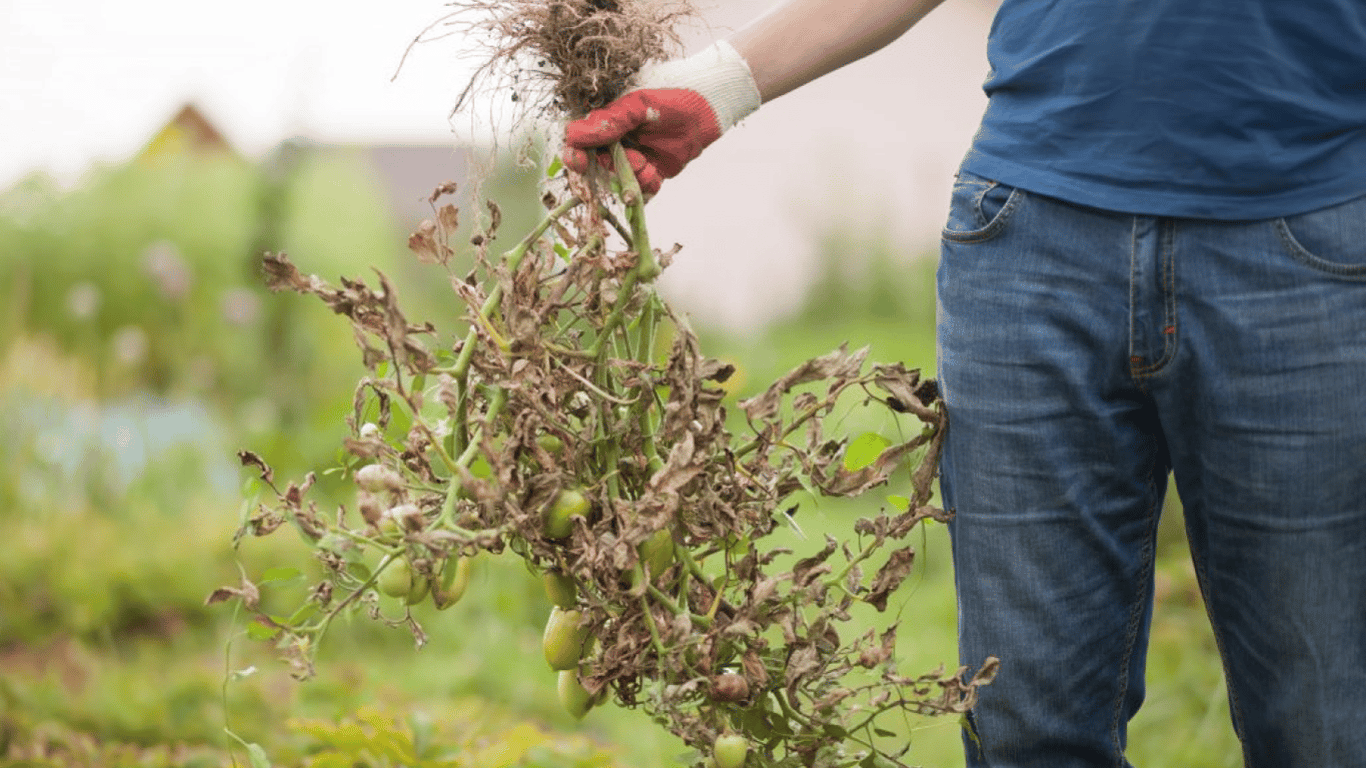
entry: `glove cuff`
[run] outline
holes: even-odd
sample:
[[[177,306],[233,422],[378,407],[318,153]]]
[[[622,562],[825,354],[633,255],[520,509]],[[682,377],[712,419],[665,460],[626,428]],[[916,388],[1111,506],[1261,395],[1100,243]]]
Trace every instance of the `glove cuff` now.
[[[722,40],[685,59],[652,64],[645,67],[637,78],[636,89],[688,89],[700,94],[713,109],[722,134],[761,105],[761,98],[748,64],[729,42]]]

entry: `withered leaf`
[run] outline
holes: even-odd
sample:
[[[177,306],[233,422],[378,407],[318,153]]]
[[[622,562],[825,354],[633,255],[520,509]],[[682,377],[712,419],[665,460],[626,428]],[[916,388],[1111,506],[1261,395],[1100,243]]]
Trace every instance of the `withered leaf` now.
[[[243,577],[239,587],[221,587],[212,591],[205,601],[206,606],[212,605],[235,598],[241,598],[243,607],[250,611],[255,611],[259,609],[260,594],[259,589],[254,583]]]
[[[841,345],[838,349],[820,357],[804,362],[780,378],[763,393],[741,402],[740,406],[751,420],[762,420],[770,418],[777,414],[783,398],[791,389],[802,384],[825,380],[834,382],[855,377],[859,374],[869,351],[868,347],[849,353],[845,345]]]
[[[435,187],[427,200],[429,204],[434,204],[441,196],[450,195],[456,194],[458,187],[457,183],[453,181],[447,181]]]
[[[273,472],[261,456],[251,451],[246,450],[242,450],[237,453],[242,466],[250,466],[255,467],[258,471],[261,479],[268,485],[273,485]]]
[[[447,240],[452,237],[459,225],[459,209],[454,205],[448,204],[438,209],[438,223],[441,234]]]
[[[768,684],[769,676],[764,664],[758,653],[751,649],[744,654],[742,661],[745,677],[753,683],[753,687],[761,689]]]
[[[791,695],[800,684],[804,680],[817,672],[820,668],[819,654],[814,646],[809,644],[804,644],[794,648],[788,656],[785,673],[785,685]]]
[[[792,571],[794,583],[802,587],[806,586],[815,575],[816,568],[824,563],[838,548],[838,541],[827,533],[825,547],[816,554],[798,561],[794,566]],[[828,567],[821,572],[828,572]]]
[[[415,231],[408,238],[408,248],[416,254],[419,260],[424,263],[435,264],[444,264],[449,256],[443,251],[449,251],[449,247],[440,242],[437,224],[430,220],[423,220]]]
[[[502,213],[500,208],[493,200],[488,200],[486,204],[490,214],[490,221],[488,226],[485,231],[486,239],[491,240],[496,236],[496,232],[500,228],[502,221]]]
[[[274,293],[284,290],[291,290],[302,293],[314,293],[318,290],[320,281],[315,277],[306,277],[301,274],[284,253],[266,253],[262,257],[262,268],[267,288]]]
[[[895,591],[910,573],[915,555],[914,548],[907,546],[892,551],[891,555],[875,577],[869,592],[864,599],[879,611],[885,611],[890,594]]]

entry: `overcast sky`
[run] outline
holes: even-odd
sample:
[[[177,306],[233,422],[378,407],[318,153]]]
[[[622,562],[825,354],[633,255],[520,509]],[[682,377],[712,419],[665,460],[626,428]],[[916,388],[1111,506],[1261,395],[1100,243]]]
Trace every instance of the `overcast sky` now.
[[[438,141],[451,137],[445,118],[463,71],[450,43],[417,47],[397,81],[389,82],[410,39],[446,10],[439,0],[390,0],[384,3],[345,3],[308,0],[237,0],[232,3],[155,0],[0,0],[0,188],[33,168],[47,168],[68,179],[94,160],[121,160],[138,150],[152,132],[186,100],[198,101],[240,149],[256,155],[290,134],[342,140],[382,137],[391,140]]]

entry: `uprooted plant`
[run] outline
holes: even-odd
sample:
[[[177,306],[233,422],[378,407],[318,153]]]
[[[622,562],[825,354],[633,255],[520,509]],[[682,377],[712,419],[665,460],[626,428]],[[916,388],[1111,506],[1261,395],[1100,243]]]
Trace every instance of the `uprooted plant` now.
[[[935,384],[900,364],[871,365],[864,351],[837,350],[798,366],[758,395],[739,403],[746,426],[738,436],[728,429],[722,383],[733,369],[702,354],[697,337],[654,291],[653,280],[673,256],[650,245],[642,195],[617,145],[615,171],[586,179],[551,168],[543,220],[507,251],[495,252],[499,210],[490,203],[487,226],[474,236],[475,268],[462,276],[451,265],[458,210],[440,201],[455,188],[444,184],[430,196],[434,215],[408,242],[419,258],[447,271],[452,289],[466,307],[457,336],[405,316],[387,277],[372,285],[345,278],[338,287],[299,271],[282,253],[264,259],[269,286],[313,295],[350,320],[368,373],[358,384],[345,442],[347,472],[356,485],[355,505],[324,514],[307,496],[314,477],[279,488],[264,458],[243,452],[277,497],[251,514],[238,535],[266,535],[288,524],[310,541],[324,574],[292,617],[272,616],[260,609],[259,585],[250,581],[215,592],[210,601],[237,599],[256,615],[252,633],[275,643],[301,679],[313,674],[314,654],[334,618],[357,610],[425,637],[410,607],[426,599],[443,609],[461,599],[473,557],[511,551],[542,576],[553,604],[543,644],[565,706],[578,717],[607,700],[643,710],[718,766],[895,766],[904,749],[883,749],[884,716],[965,711],[996,668],[991,659],[969,680],[962,670],[904,677],[895,664],[896,624],[847,638],[851,609],[860,601],[881,610],[912,569],[913,549],[903,542],[921,521],[947,518],[930,500],[945,420]],[[829,539],[814,552],[794,553],[769,544],[796,493],[855,496],[903,471],[909,489],[896,505],[855,523],[848,540]],[[608,0],[489,0],[455,5],[573,20],[577,31],[600,15],[597,30],[638,3]],[[860,441],[829,434],[826,419],[849,404],[900,413],[903,441]],[[556,33],[494,15],[510,54]],[[569,87],[558,90],[563,112],[580,113],[595,101]],[[584,76],[539,47],[548,68],[567,78]]]

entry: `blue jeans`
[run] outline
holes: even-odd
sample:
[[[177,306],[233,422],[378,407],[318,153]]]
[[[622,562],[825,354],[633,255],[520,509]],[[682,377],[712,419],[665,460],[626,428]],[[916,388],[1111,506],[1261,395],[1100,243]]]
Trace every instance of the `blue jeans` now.
[[[1366,765],[1366,198],[1285,219],[1230,222],[1134,216],[1081,207],[962,173],[956,185],[938,273],[939,376],[951,420],[941,467],[944,503],[957,514],[950,527],[960,612],[960,659],[970,666],[993,654],[1003,660],[1000,673],[968,718],[975,732],[964,740],[969,766],[1064,768],[1125,766],[1126,727],[1144,698],[1144,670],[1152,603],[1155,533],[1170,473],[1183,500],[1194,563],[1223,660],[1236,732],[1251,768],[1361,768]]]

